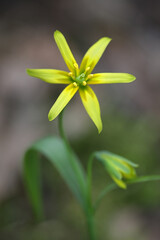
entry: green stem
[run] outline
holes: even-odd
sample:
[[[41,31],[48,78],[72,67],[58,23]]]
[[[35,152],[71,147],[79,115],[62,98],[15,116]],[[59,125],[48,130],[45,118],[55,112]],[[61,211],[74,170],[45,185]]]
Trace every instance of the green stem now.
[[[89,239],[92,240],[96,240],[97,238],[96,237],[94,223],[94,218],[93,211],[91,212],[90,213],[87,218],[87,223],[88,229]]]
[[[63,109],[61,113],[59,114],[58,123],[59,121],[58,127],[59,125],[59,130],[61,138],[63,139],[66,145],[69,152],[71,153],[72,151],[71,147],[65,133],[63,125],[63,121],[64,111],[66,109]]]
[[[116,184],[114,183],[113,183],[108,186],[103,190],[102,191],[98,197],[98,198],[95,203],[94,206],[94,211],[96,211],[101,202],[101,201],[106,194],[115,189],[118,188]]]

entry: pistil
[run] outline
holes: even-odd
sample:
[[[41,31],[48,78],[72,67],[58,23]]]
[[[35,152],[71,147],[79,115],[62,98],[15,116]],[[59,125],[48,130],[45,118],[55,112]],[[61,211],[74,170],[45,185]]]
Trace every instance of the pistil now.
[[[69,78],[70,76],[74,82],[73,81],[73,86],[76,87],[79,85],[86,86],[87,84],[87,80],[91,78],[93,75],[94,74],[90,74],[88,75],[87,73],[90,69],[90,67],[87,67],[84,72],[77,76],[74,75],[73,72],[69,72],[68,74]],[[78,69],[78,65],[79,64],[75,63],[73,64],[76,70]]]

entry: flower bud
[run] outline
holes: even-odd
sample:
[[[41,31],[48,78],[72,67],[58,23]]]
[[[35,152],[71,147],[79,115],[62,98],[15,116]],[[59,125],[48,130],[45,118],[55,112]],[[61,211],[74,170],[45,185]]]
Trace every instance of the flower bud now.
[[[107,151],[103,151],[99,152],[96,152],[96,156],[98,160],[102,161],[106,169],[111,177],[115,182],[118,186],[125,189],[126,187],[125,179],[126,180],[132,179],[136,177],[136,172],[134,168],[137,167],[138,167],[138,165],[130,161],[125,158]]]

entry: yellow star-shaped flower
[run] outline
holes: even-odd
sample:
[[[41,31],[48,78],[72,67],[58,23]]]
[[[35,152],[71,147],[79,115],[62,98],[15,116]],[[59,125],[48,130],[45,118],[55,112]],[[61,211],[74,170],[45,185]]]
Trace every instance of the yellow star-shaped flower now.
[[[102,123],[101,119],[100,108],[98,100],[94,92],[89,85],[92,84],[97,84],[120,83],[125,83],[134,81],[136,79],[133,75],[126,73],[100,73],[90,74],[98,62],[104,51],[111,40],[110,38],[104,37],[102,38],[89,48],[82,61],[80,67],[78,65],[62,33],[58,31],[54,31],[54,36],[56,43],[70,72],[52,69],[27,69],[27,73],[31,76],[39,78],[44,81],[49,83],[56,84],[69,84],[62,92],[50,110],[48,116],[50,122],[55,119],[68,103],[78,90],[84,106],[87,112],[92,120],[95,124],[98,129],[99,134],[102,130]]]

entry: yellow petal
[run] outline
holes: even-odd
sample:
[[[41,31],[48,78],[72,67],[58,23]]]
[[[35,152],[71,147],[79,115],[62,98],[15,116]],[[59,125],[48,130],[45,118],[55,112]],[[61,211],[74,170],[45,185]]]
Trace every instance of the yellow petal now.
[[[109,38],[106,37],[102,38],[98,41],[92,46],[89,49],[85,55],[82,61],[80,68],[80,73],[84,72],[89,66],[90,68],[87,72],[88,74],[92,72],[93,69],[98,62],[101,57],[107,46],[111,40],[110,38]]]
[[[112,178],[116,183],[118,186],[124,189],[128,188],[127,187],[126,183],[121,180],[118,179],[112,176]]]
[[[77,92],[78,88],[73,85],[73,83],[72,83],[66,87],[59,96],[58,98],[50,110],[48,116],[49,121],[51,121],[55,119],[68,103],[75,94]]]
[[[80,98],[81,96],[82,102],[86,110],[90,117],[93,121],[98,129],[99,134],[102,130],[102,124],[100,112],[100,108],[98,100],[93,90],[87,85],[87,86],[79,88]]]
[[[102,84],[119,83],[128,83],[134,81],[136,79],[135,76],[132,75],[127,73],[96,73],[98,74],[93,74],[93,76],[86,82],[89,84]]]
[[[68,72],[52,69],[27,69],[27,72],[30,76],[38,78],[46,82],[54,84],[54,83],[59,84],[70,84],[72,82],[68,75]]]
[[[69,47],[65,38],[61,32],[57,30],[57,31],[54,32],[54,38],[59,49],[66,64],[71,72],[75,72],[78,65],[76,62],[76,61]]]

